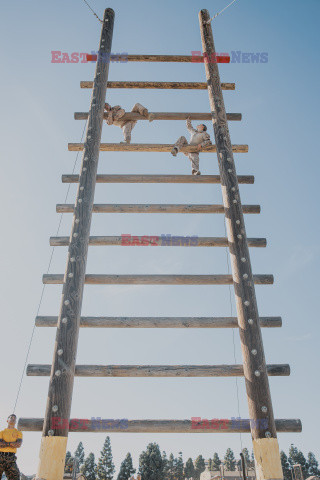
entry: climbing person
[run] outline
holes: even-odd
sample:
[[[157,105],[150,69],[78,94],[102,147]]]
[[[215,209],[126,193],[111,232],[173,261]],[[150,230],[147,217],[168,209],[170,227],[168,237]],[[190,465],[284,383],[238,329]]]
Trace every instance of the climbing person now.
[[[16,463],[16,454],[17,448],[20,448],[22,444],[22,432],[21,432],[15,428],[16,420],[16,414],[11,414],[7,420],[8,427],[0,432],[0,480],[4,472],[8,480],[20,480],[20,472]]]
[[[184,136],[179,137],[179,138],[172,148],[171,153],[175,157],[179,151],[181,147],[189,145],[193,145],[197,146],[198,152],[192,152],[184,153],[191,161],[193,175],[200,175],[201,173],[199,170],[199,153],[204,146],[211,145],[210,135],[207,132],[207,127],[203,124],[199,124],[195,130],[192,125],[190,117],[188,117],[186,121],[186,125],[189,132],[191,136],[189,144],[187,140]]]
[[[126,112],[122,107],[118,105],[113,107],[107,103],[105,103],[105,110],[107,113],[107,117],[106,121],[108,125],[113,125],[118,126],[122,129],[124,137],[124,142],[119,142],[130,144],[131,140],[131,133],[137,122],[132,120],[122,120],[122,118]],[[138,113],[151,121],[153,120],[152,114],[149,114],[148,109],[139,103],[136,103],[130,112],[134,113]]]

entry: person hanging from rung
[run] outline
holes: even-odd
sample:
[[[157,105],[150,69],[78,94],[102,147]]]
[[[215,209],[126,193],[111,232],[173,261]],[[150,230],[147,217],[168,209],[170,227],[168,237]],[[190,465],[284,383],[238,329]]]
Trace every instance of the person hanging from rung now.
[[[137,122],[132,120],[123,120],[122,118],[126,112],[122,107],[118,105],[113,107],[109,104],[105,102],[105,110],[107,113],[107,117],[106,121],[108,125],[112,125],[119,126],[122,130],[124,138],[124,142],[119,142],[130,144],[131,140],[131,133]],[[130,113],[138,113],[146,118],[150,121],[153,119],[151,115],[145,107],[139,103],[136,103],[132,109]]]
[[[0,432],[0,480],[4,472],[8,480],[20,480],[20,472],[18,467],[16,463],[16,454],[17,448],[20,448],[22,444],[22,432],[21,432],[15,428],[16,420],[16,414],[11,414],[7,420],[8,427]]]
[[[199,153],[204,146],[212,145],[209,134],[207,133],[207,129],[206,125],[202,124],[197,125],[197,129],[193,128],[190,117],[188,117],[186,121],[186,125],[189,132],[191,136],[189,144],[187,140],[184,136],[179,137],[179,138],[174,145],[171,151],[172,156],[176,156],[177,155],[181,147],[191,145],[197,146],[198,152],[189,152],[183,153],[188,157],[191,162],[193,175],[200,175],[201,173],[199,170]]]

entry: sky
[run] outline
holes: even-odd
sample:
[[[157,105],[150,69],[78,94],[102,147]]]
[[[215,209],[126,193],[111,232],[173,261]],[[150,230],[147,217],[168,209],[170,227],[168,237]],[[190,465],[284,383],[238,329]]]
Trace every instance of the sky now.
[[[254,185],[240,185],[242,203],[261,205],[261,215],[246,215],[247,236],[267,237],[267,249],[250,249],[253,273],[272,273],[275,277],[274,285],[256,287],[260,315],[283,316],[283,328],[262,330],[267,363],[290,363],[291,376],[269,378],[275,418],[301,418],[303,433],[279,434],[280,448],[287,451],[291,443],[320,457],[318,436],[320,392],[319,377],[319,207],[319,158],[316,141],[319,134],[319,0],[238,1],[212,22],[217,52],[268,52],[267,63],[232,63],[220,66],[221,81],[235,82],[236,90],[223,92],[227,111],[243,113],[242,122],[229,122],[232,143],[249,144],[248,154],[235,154],[237,173],[255,175]],[[54,206],[65,201],[68,186],[61,183],[61,175],[79,169],[81,156],[67,150],[67,142],[80,142],[85,122],[73,120],[74,111],[88,111],[91,90],[80,90],[80,80],[93,80],[94,63],[51,63],[51,51],[90,52],[97,49],[101,26],[82,0],[57,1],[53,2],[13,0],[1,3],[0,42],[2,63],[1,88],[1,207],[1,308],[0,417],[2,428],[14,406],[42,289],[42,274],[47,272],[51,251],[49,237],[56,234],[60,218]],[[248,417],[244,380],[231,378],[75,378],[71,417],[90,418],[171,419]],[[83,364],[229,364],[242,362],[238,332],[229,330],[82,329],[80,333],[77,362]],[[106,7],[116,10],[112,53],[187,54],[201,49],[198,13],[204,7],[213,15],[229,3],[223,0],[95,1],[89,2],[101,18]],[[229,316],[231,311],[228,286],[85,286],[82,315],[127,316]],[[206,274],[227,273],[226,250],[221,248],[89,247],[87,273]],[[97,214],[92,217],[92,235],[179,235],[224,236],[223,215]],[[157,442],[168,454],[183,451],[183,458],[212,457],[216,450],[222,457],[229,446],[238,454],[242,446],[251,449],[251,435],[227,434],[111,434],[111,441],[116,469],[130,450],[137,468],[139,455],[149,442]],[[134,184],[97,184],[95,203],[221,203],[220,185]],[[107,100],[128,110],[138,101],[152,111],[209,112],[209,103],[206,91],[144,90],[114,90],[107,91]],[[168,153],[142,153],[104,152],[100,154],[99,173],[190,174],[190,166],[183,154],[174,158]],[[200,64],[110,63],[109,80],[205,81],[204,66]],[[49,378],[24,376],[16,411],[20,417],[40,417],[44,415]],[[133,133],[134,143],[172,143],[187,132],[183,121],[139,122]],[[52,363],[55,329],[36,328],[27,363]],[[24,433],[24,442],[17,459],[23,474],[36,473],[41,433]],[[98,455],[106,434],[70,434],[67,448],[73,452],[81,439],[86,451]],[[39,315],[58,315],[61,286],[46,286]],[[67,249],[59,246],[54,252],[50,273],[64,273]],[[201,154],[200,167],[203,174],[218,174],[216,154]],[[102,142],[120,142],[120,128],[103,126]],[[59,235],[69,235],[73,215],[64,214]],[[75,185],[71,186],[67,203],[74,203]],[[213,138],[212,125],[207,121],[208,131]]]

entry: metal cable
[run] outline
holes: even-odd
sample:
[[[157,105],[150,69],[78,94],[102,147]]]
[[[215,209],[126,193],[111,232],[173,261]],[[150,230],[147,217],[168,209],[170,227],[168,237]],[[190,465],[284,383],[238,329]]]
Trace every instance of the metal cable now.
[[[96,18],[100,21],[101,24],[103,24],[103,22],[91,7],[86,0],[83,0],[88,7],[92,12]]]
[[[235,2],[237,0],[234,0],[223,9],[219,12],[217,13],[211,18],[206,22],[206,24],[210,24],[209,23],[223,12]]]
[[[20,394],[25,372],[34,335],[36,324],[34,323],[29,342],[26,357],[21,376],[17,394],[16,399],[14,404],[13,413],[15,413],[16,408],[17,404]],[[44,284],[41,292],[40,299],[36,314],[36,318],[38,315],[41,307],[45,289],[46,285]],[[46,274],[49,273],[55,249],[55,246],[53,246],[51,253],[47,270]],[[63,213],[61,213],[57,230],[56,236],[59,234],[63,216]],[[73,168],[72,173],[73,174],[75,170],[80,152],[77,153]],[[66,203],[68,198],[69,192],[71,187],[71,183],[69,183],[64,203]],[[80,143],[82,142],[84,134],[88,120],[86,120],[83,130]]]

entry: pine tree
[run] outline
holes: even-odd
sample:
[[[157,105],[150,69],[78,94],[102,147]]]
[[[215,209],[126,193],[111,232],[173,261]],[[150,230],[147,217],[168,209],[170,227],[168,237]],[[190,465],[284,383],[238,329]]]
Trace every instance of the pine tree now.
[[[168,460],[167,455],[165,451],[163,451],[162,456],[162,462],[163,480],[168,480],[169,468],[168,464]]]
[[[100,454],[100,457],[98,461],[97,470],[97,480],[112,480],[114,474],[115,468],[113,462],[112,452],[111,447],[110,438],[111,437],[107,436],[104,443],[103,448]]]
[[[283,472],[284,480],[292,480],[291,474],[291,470],[289,462],[288,463],[288,458],[284,451],[281,451],[280,454],[281,463]]]
[[[167,464],[167,479],[169,480],[173,480],[175,479],[176,471],[175,473],[176,465],[176,460],[173,454],[171,453],[169,456],[169,458]]]
[[[288,460],[291,467],[296,464],[300,464],[302,469],[303,476],[306,477],[308,476],[308,469],[307,462],[302,452],[296,447],[292,444],[291,445],[289,451],[289,455]]]
[[[196,459],[194,464],[195,470],[195,474],[194,476],[195,480],[199,480],[200,479],[200,475],[205,469],[205,461],[201,454]]]
[[[208,469],[209,471],[213,471],[214,470],[213,467],[213,461],[210,457],[208,460]]]
[[[74,456],[76,459],[78,464],[77,467],[77,474],[80,470],[80,469],[84,462],[85,456],[84,448],[82,443],[81,441],[78,445],[77,449],[75,451]]]
[[[88,457],[85,460],[81,468],[81,473],[83,473],[86,479],[87,480],[96,480],[96,471],[97,467],[95,461],[95,457],[93,453],[89,453]]]
[[[159,445],[155,443],[150,443],[147,447],[146,451],[142,452],[139,459],[139,472],[141,476],[141,480],[162,480],[163,476],[163,464],[161,455]]]
[[[177,459],[176,458],[175,471],[175,479],[178,480],[184,480],[184,476],[183,473],[184,469],[184,465],[182,456],[182,452],[179,452],[179,455]]]
[[[121,464],[119,473],[117,479],[118,480],[127,480],[134,474],[136,470],[133,467],[132,455],[128,452],[125,458]]]
[[[233,449],[228,448],[225,455],[224,460],[224,465],[226,470],[229,471],[235,471],[236,467],[236,462],[234,454],[235,453],[231,450]]]
[[[192,459],[193,458],[189,458],[186,463],[184,469],[184,477],[188,479],[193,478],[194,478],[195,474],[195,470],[194,465]]]
[[[309,452],[308,455],[307,465],[308,471],[308,475],[313,476],[320,476],[320,474],[319,465],[313,452]]]
[[[219,457],[218,453],[215,452],[213,456],[212,465],[213,466],[213,470],[219,470],[220,468],[221,463],[222,463]]]

